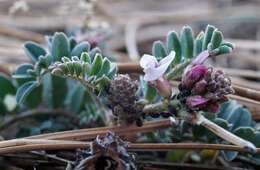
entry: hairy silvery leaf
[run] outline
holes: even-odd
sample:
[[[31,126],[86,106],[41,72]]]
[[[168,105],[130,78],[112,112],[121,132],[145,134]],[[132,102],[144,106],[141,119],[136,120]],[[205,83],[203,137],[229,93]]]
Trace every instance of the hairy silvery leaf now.
[[[77,42],[75,38],[74,37],[70,37],[68,41],[69,41],[70,49],[71,52],[73,49],[77,44]]]
[[[199,55],[202,51],[202,48],[204,36],[204,32],[203,31],[199,33],[196,38],[194,44],[194,52],[193,50],[194,56],[195,56]]]
[[[181,47],[180,41],[176,32],[172,31],[168,33],[167,38],[167,52],[170,53],[171,51],[175,51],[175,57],[173,63],[173,64],[177,64],[180,63],[182,58]]]
[[[154,55],[157,59],[161,59],[167,56],[167,54],[164,46],[162,42],[160,41],[155,41],[153,44],[152,51],[153,57]]]
[[[211,41],[212,47],[212,49],[215,49],[219,47],[222,42],[223,38],[223,36],[221,32],[217,30],[215,30],[212,35]]]
[[[93,59],[91,70],[90,75],[95,75],[101,70],[102,64],[102,58],[101,54],[97,53],[95,56],[94,61]]]
[[[214,26],[210,25],[208,25],[206,29],[204,37],[202,46],[202,50],[207,50],[208,44],[210,43],[212,36],[213,33],[216,28]]]
[[[76,56],[80,57],[80,55],[84,52],[88,52],[90,49],[90,44],[87,42],[82,42],[78,44],[72,49],[71,54],[71,56]]]
[[[53,61],[60,61],[62,57],[67,56],[67,57],[70,56],[70,48],[69,43],[67,37],[64,33],[55,33],[53,37],[51,49],[51,53],[53,58]]]
[[[187,58],[192,58],[193,56],[193,45],[194,47],[193,33],[192,29],[188,26],[187,26],[183,27],[183,28],[181,32],[180,38],[181,42],[179,43],[181,43],[182,53],[182,57],[186,59]]]
[[[33,90],[38,86],[39,86],[39,83],[35,81],[30,81],[26,83],[25,83],[21,86],[19,87],[17,91],[16,98],[18,104],[22,104],[26,98],[30,93]]]
[[[13,83],[11,79],[5,75],[1,73],[0,74],[0,99],[2,99],[3,100],[5,96],[9,94],[12,95],[16,93],[16,88]]]
[[[33,42],[27,42],[24,44],[24,48],[25,52],[29,58],[30,58],[33,63],[37,62],[40,56],[44,56],[46,55],[46,51],[38,44]]]
[[[63,106],[68,90],[67,83],[66,79],[56,76],[49,74],[47,74],[43,76],[43,94],[44,102],[51,108],[57,108]]]
[[[66,105],[70,111],[72,111],[74,113],[78,113],[81,109],[82,108],[85,101],[84,99],[86,91],[84,87],[80,84],[75,84],[77,85],[72,86],[72,88],[68,93],[68,94],[66,98]]]

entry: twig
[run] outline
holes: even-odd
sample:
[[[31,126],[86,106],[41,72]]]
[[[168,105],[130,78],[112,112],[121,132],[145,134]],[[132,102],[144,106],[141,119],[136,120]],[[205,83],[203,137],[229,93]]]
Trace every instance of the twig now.
[[[57,143],[53,144],[49,143],[50,144],[37,144],[25,145],[9,147],[4,148],[0,148],[0,154],[18,153],[21,152],[35,151],[40,150],[61,150],[66,149],[66,150],[70,149],[85,148],[90,146],[86,143],[64,143],[60,142],[62,143]]]
[[[128,146],[128,150],[131,151],[167,151],[177,149],[205,149],[222,150],[226,150],[242,152],[247,152],[249,151],[245,148],[238,146],[231,145],[217,144],[192,143],[130,143]],[[76,142],[68,141],[67,143],[62,141],[58,142],[54,141],[56,142],[51,143],[53,141],[49,139],[49,143],[45,142],[37,144],[32,144],[17,146],[2,148],[0,148],[0,154],[2,155],[6,154],[23,152],[41,150],[57,150],[72,149],[83,148],[81,149],[87,148],[90,146],[90,142]],[[260,152],[260,148],[257,148],[256,151],[258,153]]]
[[[66,143],[64,144],[70,143],[74,144],[72,143],[78,144],[82,142],[72,141],[56,140],[37,139],[13,139],[11,140],[1,141],[0,144],[0,149],[2,148],[18,146],[27,145],[44,144],[61,144]]]
[[[45,115],[52,116],[60,116],[69,117],[72,121],[73,122],[78,125],[80,121],[78,117],[62,109],[53,109],[55,110],[44,109],[40,108],[42,109],[36,109],[23,112],[14,116],[6,117],[3,121],[0,126],[0,131],[4,130],[5,129],[14,123],[18,122],[16,121],[21,121],[25,119],[32,118],[32,117]]]
[[[241,138],[228,131],[212,122],[206,118],[202,115],[201,114],[197,114],[197,119],[195,123],[199,125],[201,125],[208,129],[218,136],[225,140],[242,148],[243,148],[248,151],[253,153],[256,151],[256,147],[252,143]]]
[[[133,61],[138,61],[140,57],[137,46],[136,38],[136,34],[138,27],[142,24],[136,20],[132,20],[126,24],[125,33],[125,43],[127,48],[126,48],[130,59]]]
[[[138,63],[117,63],[118,69],[119,69],[119,73],[143,73],[143,71],[141,67],[140,67]]]
[[[247,106],[250,105],[254,105],[258,107],[260,106],[260,102],[258,101],[257,101],[243,97],[235,95],[228,95],[228,97],[232,99],[237,100],[241,103]]]
[[[44,36],[43,36],[40,34],[34,32],[26,31],[19,29],[18,29],[11,27],[4,26],[0,26],[0,34],[7,36],[15,37],[19,39],[29,41],[27,40],[34,41],[40,43],[44,41]]]
[[[236,85],[232,85],[232,86],[234,89],[236,94],[240,96],[255,100],[260,101],[260,92],[252,89],[241,87]]]
[[[108,127],[94,128],[75,130],[45,134],[28,137],[27,139],[49,139],[68,140],[90,140],[94,139],[98,135],[103,135],[109,131],[112,131],[119,135],[124,135],[136,133],[140,133],[153,131],[161,128],[165,128],[169,127],[173,124],[172,123],[170,119],[164,119],[166,120],[162,120],[147,122],[141,127],[133,126],[135,127],[122,127],[118,126]]]

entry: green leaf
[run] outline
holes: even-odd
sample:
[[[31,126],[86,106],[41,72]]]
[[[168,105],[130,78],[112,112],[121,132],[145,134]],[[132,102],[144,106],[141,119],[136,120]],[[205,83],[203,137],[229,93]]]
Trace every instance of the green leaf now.
[[[229,162],[233,160],[237,157],[238,153],[239,152],[231,151],[220,151],[221,155],[223,156],[225,160],[229,161]]]
[[[30,58],[33,63],[37,62],[40,56],[44,56],[46,55],[46,51],[38,44],[33,42],[26,42],[23,47],[24,47],[25,52],[28,57]]]
[[[103,76],[95,80],[94,85],[97,86],[99,91],[101,92],[103,89],[109,85],[109,82],[110,80],[107,76],[103,75]]]
[[[208,44],[210,43],[212,36],[213,33],[215,29],[215,27],[211,25],[208,25],[206,29],[205,34],[203,41],[202,50],[207,50]]]
[[[83,52],[88,52],[90,49],[90,44],[87,42],[82,42],[78,44],[73,48],[73,50],[71,52],[71,56],[76,56],[80,57]]]
[[[110,70],[110,66],[111,62],[106,58],[104,58],[103,61],[101,69],[98,73],[97,77],[102,77],[102,76],[107,74]]]
[[[214,120],[214,124],[215,123],[221,127],[227,130],[228,130],[229,126],[228,120],[227,122],[225,119],[217,118],[215,118]]]
[[[167,54],[164,46],[162,42],[160,41],[155,41],[153,44],[152,51],[153,57],[154,55],[157,59],[161,59],[167,56]]]
[[[92,63],[92,65],[90,75],[97,75],[97,73],[101,70],[102,64],[102,58],[101,54],[97,53]]]
[[[182,32],[181,30],[180,40],[182,52],[182,57],[186,59],[187,58],[192,58],[193,56],[193,48],[194,44],[193,39],[193,33],[192,29],[188,26],[184,26],[186,27],[183,27]]]
[[[202,51],[202,47],[204,36],[204,32],[200,32],[196,38],[194,44],[194,56],[195,56],[199,55]]]
[[[255,136],[253,140],[251,141],[254,145],[255,144],[256,147],[260,147],[260,131],[256,131],[258,132],[255,132]],[[260,157],[259,156],[259,158],[260,158]]]
[[[222,104],[221,105],[219,112],[217,113],[217,117],[220,118],[225,119],[223,120],[227,120],[230,114],[232,113],[233,109],[237,109],[235,108],[242,106],[240,105],[234,100],[231,100]]]
[[[235,45],[229,42],[222,42],[221,45],[225,45],[231,48],[232,49],[236,48],[233,46]]]
[[[190,60],[186,60],[186,61],[177,65],[171,70],[167,73],[166,78],[169,80],[173,80],[179,78],[183,73],[186,67],[190,64]]]
[[[25,105],[31,108],[36,108],[42,101],[42,85],[40,85],[38,86],[31,91],[26,98],[24,102]]]
[[[255,133],[253,128],[249,127],[239,127],[234,130],[234,134],[242,138],[251,142],[253,141],[255,137]]]
[[[79,113],[79,112],[83,106],[84,102],[85,91],[85,87],[80,84],[77,84],[73,86],[71,90],[70,90],[68,95],[66,99],[66,106],[68,106],[68,109],[74,113]]]
[[[36,88],[39,84],[35,81],[31,81],[29,82],[28,82],[19,87],[16,94],[16,99],[18,104],[22,104],[28,95],[29,95],[32,90]]]
[[[96,55],[97,54],[101,54],[102,56],[102,52],[98,47],[94,47],[96,48],[91,49],[89,53],[91,60],[92,61],[93,61]]]
[[[232,124],[231,130],[233,130],[237,128],[237,127],[244,126],[250,126],[252,121],[251,115],[249,111],[241,106],[239,107],[238,107],[232,110],[231,114],[228,116],[227,121],[231,124]]]
[[[60,61],[62,57],[66,56],[69,57],[70,55],[70,48],[69,43],[67,37],[64,33],[55,33],[53,37],[52,44],[52,46],[51,53],[53,57],[53,61]]]
[[[215,29],[212,35],[211,41],[212,47],[212,49],[215,49],[219,47],[222,42],[223,38],[223,36],[221,32]]]
[[[144,82],[143,78],[141,78],[141,83],[143,91],[144,96],[144,100],[145,99],[150,102],[150,103],[154,101],[155,97],[157,96],[157,92],[155,88],[151,86],[145,81]]]
[[[83,52],[80,57],[80,60],[87,63],[91,63],[91,59],[88,53],[87,52]]]
[[[43,79],[43,98],[44,102],[49,106],[47,107],[56,108],[63,106],[67,92],[68,88],[66,79],[56,76],[49,74],[45,74],[42,79]]]
[[[16,88],[13,84],[10,78],[9,78],[5,75],[1,73],[0,74],[0,99],[2,99],[2,101],[7,94],[13,94],[13,96],[16,92]]]
[[[221,45],[220,47],[216,49],[211,52],[213,55],[218,55],[227,54],[231,52],[232,52],[232,48],[226,45]]]
[[[77,42],[74,37],[70,37],[69,39],[70,51],[77,45]]]
[[[169,32],[167,36],[167,49],[169,54],[171,51],[175,51],[176,55],[175,53],[175,57],[173,63],[174,64],[179,64],[181,61],[181,46],[180,41],[176,32],[172,31],[173,32]]]
[[[111,63],[110,67],[110,71],[106,74],[108,78],[112,79],[114,77],[118,70],[117,65],[115,63]]]

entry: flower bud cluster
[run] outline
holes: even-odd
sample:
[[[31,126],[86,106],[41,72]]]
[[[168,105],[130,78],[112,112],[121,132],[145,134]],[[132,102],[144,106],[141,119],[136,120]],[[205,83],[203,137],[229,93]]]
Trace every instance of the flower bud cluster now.
[[[130,124],[135,123],[140,126],[142,125],[142,107],[137,104],[137,100],[136,93],[138,89],[138,85],[136,81],[132,80],[128,75],[117,75],[114,79],[110,81],[110,83],[108,91],[108,98],[113,111],[113,113],[118,121],[123,123]]]
[[[217,112],[220,104],[228,99],[226,95],[234,93],[234,91],[231,86],[231,82],[230,78],[225,75],[223,71],[219,70],[215,70],[211,67],[207,67],[201,64],[197,65],[189,66],[186,70],[183,76],[182,81],[179,87],[180,93],[178,96],[181,102],[185,104],[189,109],[194,110],[200,110],[212,112]]]

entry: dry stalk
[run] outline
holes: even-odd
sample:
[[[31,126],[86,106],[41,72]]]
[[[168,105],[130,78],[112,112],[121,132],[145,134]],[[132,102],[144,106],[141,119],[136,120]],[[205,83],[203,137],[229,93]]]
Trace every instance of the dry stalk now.
[[[208,129],[218,136],[227,141],[238,146],[247,150],[252,153],[256,152],[256,147],[252,143],[241,138],[228,131],[212,122],[206,118],[202,115],[201,114],[197,114],[197,118],[195,123],[199,125],[201,125]]]
[[[240,96],[244,97],[258,101],[260,101],[260,92],[252,89],[246,88],[236,85],[232,85],[232,86],[234,89],[236,94]]]
[[[24,40],[29,41],[27,40],[34,41],[40,43],[42,43],[44,40],[44,36],[40,34],[34,32],[21,30],[22,29],[12,28],[14,27],[1,26],[0,29],[0,34],[7,36],[9,36]]]
[[[192,143],[129,143],[128,148],[129,151],[167,151],[177,149],[203,149],[222,150],[226,150],[242,152],[247,152],[249,151],[245,148],[238,146],[231,145],[217,144],[212,144]],[[89,147],[91,143],[89,142],[76,142],[70,141],[64,142],[60,141],[56,142],[56,141],[49,140],[49,142],[48,143],[44,142],[36,144],[29,144],[17,146],[10,147],[0,148],[0,154],[2,155],[7,154],[24,152],[40,150],[65,150],[81,148],[83,149]],[[257,148],[255,152],[260,153],[260,148]],[[34,139],[32,139],[31,143],[33,143]]]
[[[60,132],[59,132],[47,134],[39,135],[29,137],[26,139],[46,139],[65,140],[90,140],[94,139],[98,135],[103,135],[109,131],[113,131],[115,133],[119,135],[126,135],[136,133],[140,133],[154,131],[162,128],[166,128],[171,126],[173,122],[169,119],[165,119],[163,120],[153,121],[149,122],[145,122],[143,126],[141,127],[133,126],[135,127],[122,127],[118,126],[108,127],[95,128],[83,129]]]

